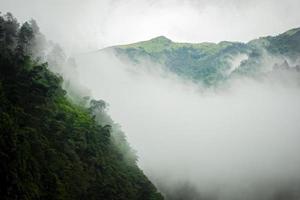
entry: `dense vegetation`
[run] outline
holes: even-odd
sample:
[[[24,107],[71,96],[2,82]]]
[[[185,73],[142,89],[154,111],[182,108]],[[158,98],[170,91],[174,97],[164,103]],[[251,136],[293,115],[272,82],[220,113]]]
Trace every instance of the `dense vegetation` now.
[[[24,23],[20,26],[14,17],[9,13],[0,17],[0,150],[0,193],[1,199],[84,199],[116,199],[133,200],[162,199],[162,197],[136,164],[137,158],[125,140],[125,136],[105,112],[106,103],[101,100],[77,99],[80,104],[72,103],[66,95],[66,91],[62,89],[63,79],[52,72],[48,68],[48,64],[39,61],[43,54],[40,42],[45,40],[34,21]]]
[[[235,75],[245,75],[250,76],[259,73],[266,72],[265,68],[271,68],[276,64],[268,61],[275,57],[279,65],[289,60],[293,64],[299,62],[300,48],[300,28],[294,29],[274,37],[269,36],[253,40],[247,43],[233,42],[224,41],[219,43],[176,43],[163,36],[158,37],[150,40],[132,44],[116,46],[104,49],[104,51],[113,50],[119,58],[128,58],[136,64],[144,60],[150,60],[156,63],[162,64],[180,76],[185,77],[204,84],[208,86],[215,85],[224,81]]]

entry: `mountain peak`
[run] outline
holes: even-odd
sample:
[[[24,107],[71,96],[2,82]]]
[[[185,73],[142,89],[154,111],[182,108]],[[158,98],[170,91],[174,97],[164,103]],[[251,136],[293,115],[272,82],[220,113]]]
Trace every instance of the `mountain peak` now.
[[[131,48],[142,49],[148,53],[159,52],[171,46],[173,43],[171,40],[164,36],[159,36],[148,40],[139,42],[131,44],[117,46],[117,47],[122,49]]]
[[[167,42],[168,43],[173,42],[171,40],[166,37],[162,35],[163,36],[159,36],[151,39],[150,41],[163,42]]]

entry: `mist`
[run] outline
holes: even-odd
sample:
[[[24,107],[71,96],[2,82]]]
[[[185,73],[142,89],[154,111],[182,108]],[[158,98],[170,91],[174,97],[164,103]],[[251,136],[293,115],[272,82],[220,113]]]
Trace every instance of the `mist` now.
[[[194,187],[196,191],[207,196],[223,199],[270,199],[283,190],[299,195],[300,172],[299,141],[300,99],[299,74],[286,71],[275,72],[258,80],[239,77],[235,78],[220,88],[209,89],[188,80],[184,80],[172,73],[167,71],[165,67],[156,65],[147,61],[140,65],[133,65],[126,61],[116,58],[113,54],[100,52],[79,57],[77,60],[81,83],[90,89],[94,97],[104,99],[110,104],[108,112],[115,121],[119,123],[126,134],[131,145],[138,151],[139,165],[163,193],[170,191],[176,192],[181,185],[188,184]]]

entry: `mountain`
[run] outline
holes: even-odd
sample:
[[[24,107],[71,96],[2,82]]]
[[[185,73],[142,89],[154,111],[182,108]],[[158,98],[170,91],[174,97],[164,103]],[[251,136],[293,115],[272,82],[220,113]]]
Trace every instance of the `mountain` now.
[[[273,68],[273,65],[280,64],[288,62],[292,65],[296,65],[299,63],[300,47],[300,28],[296,28],[288,31],[277,36],[268,36],[253,40],[247,43],[222,41],[218,43],[177,43],[163,36],[156,37],[150,40],[131,44],[115,46],[103,49],[99,52],[108,51],[113,51],[115,55],[122,59],[127,59],[136,64],[140,63],[144,60],[149,60],[155,63],[161,64],[165,66],[171,71],[179,75],[207,85],[214,85],[226,80],[234,75],[246,75],[250,76],[258,73],[262,73]]]
[[[0,161],[0,195],[2,200],[12,200],[19,199],[30,200],[37,199],[58,200],[94,199],[125,200],[159,200],[164,199],[161,195],[147,178],[137,165],[137,157],[127,142],[124,134],[106,113],[106,103],[102,100],[91,100],[87,97],[73,96],[76,101],[72,101],[70,95],[62,87],[64,81],[61,76],[50,71],[50,63],[59,65],[58,59],[47,64],[35,59],[34,51],[42,55],[42,51],[36,43],[43,38],[35,22],[36,21],[26,22],[20,27],[16,19],[9,13],[0,17]],[[59,48],[54,48],[57,58],[62,58]]]

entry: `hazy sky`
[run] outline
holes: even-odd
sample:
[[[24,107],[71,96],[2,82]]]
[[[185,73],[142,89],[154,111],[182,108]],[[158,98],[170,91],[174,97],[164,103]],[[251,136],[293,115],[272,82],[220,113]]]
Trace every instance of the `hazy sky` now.
[[[299,10],[300,4],[299,0],[225,0],[129,0],[124,1],[118,0],[77,0],[0,0],[1,12],[11,11],[21,20],[25,20],[31,18],[35,18],[41,26],[43,32],[50,38],[62,44],[70,50],[77,52],[92,50],[103,47],[122,43],[130,43],[135,41],[146,40],[155,36],[164,35],[175,41],[179,41],[198,42],[209,41],[217,42],[223,40],[247,41],[260,36],[272,34],[277,34],[292,28],[300,26],[300,14]]]

